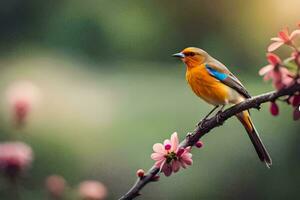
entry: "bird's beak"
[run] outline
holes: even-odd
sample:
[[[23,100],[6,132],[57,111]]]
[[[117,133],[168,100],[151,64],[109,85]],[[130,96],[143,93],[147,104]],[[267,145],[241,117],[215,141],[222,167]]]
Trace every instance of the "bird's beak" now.
[[[172,55],[173,57],[184,58],[186,56],[184,54],[180,52],[181,53],[176,53]]]

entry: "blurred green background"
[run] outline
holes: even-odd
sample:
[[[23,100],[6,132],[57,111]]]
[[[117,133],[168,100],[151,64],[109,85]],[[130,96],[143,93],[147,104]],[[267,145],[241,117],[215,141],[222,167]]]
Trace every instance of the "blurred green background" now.
[[[109,199],[117,199],[129,189],[136,179],[135,173],[138,168],[148,169],[153,163],[150,157],[153,143],[161,142],[170,136],[172,132],[177,131],[182,139],[211,108],[197,98],[190,90],[185,81],[185,66],[170,55],[188,46],[196,46],[204,49],[228,66],[242,81],[253,96],[273,89],[271,85],[264,83],[257,73],[260,67],[266,64],[265,53],[270,37],[275,36],[278,30],[286,26],[294,27],[299,18],[300,0],[231,1],[201,0],[171,1],[146,1],[130,0],[126,1],[80,0],[1,0],[0,5],[0,90],[2,97],[0,124],[0,137],[2,142],[15,137],[31,145],[35,153],[35,161],[22,186],[22,200],[44,199],[46,193],[43,186],[45,177],[51,174],[59,174],[65,177],[70,185],[76,187],[81,180],[94,179],[101,181],[109,188]],[[280,116],[272,117],[268,111],[268,105],[264,104],[261,111],[252,110],[253,120],[272,156],[274,164],[270,170],[260,163],[245,131],[235,118],[230,119],[221,127],[215,129],[203,139],[206,148],[193,151],[194,165],[168,178],[162,176],[158,183],[148,185],[142,192],[142,199],[280,199],[290,197],[299,197],[300,171],[299,123],[292,121],[292,109],[285,105],[280,105]],[[40,88],[42,95],[41,104],[31,112],[25,128],[21,130],[15,130],[7,108],[5,93],[8,86],[17,80],[29,80]],[[0,180],[0,199],[9,199],[4,182]]]

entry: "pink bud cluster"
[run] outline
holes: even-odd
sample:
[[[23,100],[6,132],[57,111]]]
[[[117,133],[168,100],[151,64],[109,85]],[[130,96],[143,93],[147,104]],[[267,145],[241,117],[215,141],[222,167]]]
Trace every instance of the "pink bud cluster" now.
[[[102,183],[98,181],[92,180],[85,180],[80,183],[78,187],[74,188],[79,197],[75,199],[82,200],[104,200],[107,198],[108,194],[106,186]],[[63,176],[57,175],[51,175],[46,178],[45,183],[45,187],[51,199],[59,200],[66,199],[67,195],[67,191],[73,189],[73,188],[68,185],[66,181]]]
[[[278,33],[278,37],[271,38],[272,43],[268,47],[267,59],[269,64],[261,68],[259,72],[260,75],[263,76],[265,81],[272,80],[272,84],[275,89],[278,90],[288,87],[296,83],[300,83],[300,52],[299,48],[300,38],[300,26],[298,23],[298,28],[290,33],[287,28],[283,30]],[[294,95],[290,96],[285,101],[292,106],[294,111],[293,116],[294,120],[298,120],[300,117],[300,106],[299,93],[295,93]],[[272,52],[276,50],[283,45],[289,47],[292,51],[291,56],[283,60],[279,56]],[[270,112],[273,116],[277,116],[279,113],[279,107],[275,100],[270,103]]]

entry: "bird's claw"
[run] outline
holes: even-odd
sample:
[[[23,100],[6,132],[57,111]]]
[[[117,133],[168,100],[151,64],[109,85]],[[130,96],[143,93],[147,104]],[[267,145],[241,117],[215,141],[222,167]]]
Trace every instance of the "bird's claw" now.
[[[202,128],[203,128],[203,124],[208,120],[206,119],[202,119],[201,121],[197,123],[197,127]]]
[[[221,113],[222,115],[222,111],[219,111],[216,116],[216,120],[219,125],[219,122],[222,126],[223,122],[221,122],[222,118]]]
[[[191,131],[190,133],[189,131],[186,136],[186,138],[190,138],[192,135]]]
[[[255,106],[256,109],[259,110],[261,109],[261,105],[258,103],[256,103]]]

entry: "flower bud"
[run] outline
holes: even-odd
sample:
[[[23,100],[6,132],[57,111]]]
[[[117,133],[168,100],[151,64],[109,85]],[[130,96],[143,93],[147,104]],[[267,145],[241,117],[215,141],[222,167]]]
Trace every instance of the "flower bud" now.
[[[139,178],[143,178],[145,174],[145,171],[142,169],[138,169],[140,170],[137,170],[136,174]]]
[[[196,142],[195,146],[198,148],[204,147],[202,146],[204,145],[202,141],[201,142],[200,140]]]
[[[296,106],[298,107],[295,107],[293,114],[293,118],[295,121],[300,119],[300,105]]]
[[[295,107],[299,105],[300,105],[300,94],[296,95],[294,95],[293,98],[292,102],[292,106]]]
[[[270,107],[270,111],[273,116],[277,116],[279,113],[279,107],[278,106],[275,102],[271,102]]]

